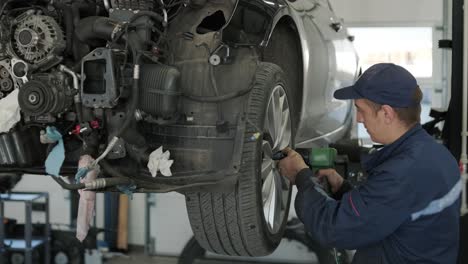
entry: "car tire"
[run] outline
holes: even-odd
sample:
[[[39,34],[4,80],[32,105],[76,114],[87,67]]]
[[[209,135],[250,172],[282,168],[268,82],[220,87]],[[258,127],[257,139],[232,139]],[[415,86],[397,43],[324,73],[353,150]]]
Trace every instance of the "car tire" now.
[[[316,254],[318,261],[313,263],[324,264],[334,264],[338,263],[345,264],[351,263],[351,258],[346,250],[340,250],[335,254],[339,254],[339,257],[336,257],[332,249],[321,246],[319,243],[313,240],[304,233],[306,232],[296,232],[296,230],[289,230],[287,229],[283,238],[290,240],[299,242],[308,248],[308,249]],[[177,264],[190,264],[204,262],[201,260],[206,259],[206,250],[200,246],[200,245],[193,236],[187,243],[184,247],[178,259]]]
[[[0,173],[0,193],[8,192],[12,190],[15,186],[22,178],[22,174],[18,173]]]
[[[83,263],[84,250],[83,245],[80,241],[75,238],[75,232],[70,232],[58,230],[52,230],[51,257],[51,263],[56,264],[60,263],[77,264]],[[88,235],[88,240],[90,237]]]
[[[242,154],[242,163],[236,185],[230,192],[192,192],[186,193],[186,207],[193,232],[200,245],[207,250],[220,254],[236,256],[262,256],[270,254],[280,243],[286,223],[291,196],[291,186],[288,180],[280,175],[276,167],[276,163],[270,158],[272,154],[287,146],[292,146],[293,136],[291,117],[289,107],[288,92],[284,74],[280,67],[274,64],[261,62],[258,66],[253,82],[253,88],[249,95],[247,110],[245,117],[246,126]]]
[[[192,264],[198,259],[205,257],[206,251],[205,249],[201,247],[197,240],[193,236],[187,243],[184,247],[180,255],[179,256],[177,264]]]

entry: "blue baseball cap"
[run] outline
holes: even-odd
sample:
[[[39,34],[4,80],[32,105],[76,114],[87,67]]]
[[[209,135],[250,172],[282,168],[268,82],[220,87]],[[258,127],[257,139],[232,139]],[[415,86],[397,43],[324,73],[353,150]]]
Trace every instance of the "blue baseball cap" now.
[[[416,79],[412,74],[402,67],[391,63],[380,63],[372,66],[364,72],[354,85],[336,90],[333,95],[337,99],[357,99],[364,98],[379,104],[384,105],[401,108],[415,106],[415,102],[413,102],[413,96],[415,91],[418,86]]]

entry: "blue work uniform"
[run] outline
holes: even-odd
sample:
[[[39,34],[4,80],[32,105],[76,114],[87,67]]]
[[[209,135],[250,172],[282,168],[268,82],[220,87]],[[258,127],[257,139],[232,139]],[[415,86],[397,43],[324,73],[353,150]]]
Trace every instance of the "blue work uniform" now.
[[[418,123],[396,141],[362,158],[362,165],[369,175],[366,183],[343,194],[341,200],[336,200],[329,197],[311,179],[312,171],[306,168],[297,174],[296,181],[298,192],[295,203],[296,212],[310,234],[324,245],[344,249],[357,249],[352,263],[390,264],[409,263],[456,263],[458,252],[459,238],[460,197],[462,185],[458,164],[452,155],[445,147],[437,143]]]

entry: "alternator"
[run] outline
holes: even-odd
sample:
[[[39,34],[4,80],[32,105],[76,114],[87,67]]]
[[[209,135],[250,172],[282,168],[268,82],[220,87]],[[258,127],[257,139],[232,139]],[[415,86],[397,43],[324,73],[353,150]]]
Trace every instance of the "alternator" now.
[[[7,43],[9,43],[9,31],[8,33],[7,28],[0,20],[0,57],[5,57],[6,55],[6,51]]]
[[[14,33],[13,47],[18,56],[29,63],[35,64],[45,59],[50,55],[58,55],[66,49],[66,44],[63,32],[59,25],[52,17],[32,14],[26,14],[25,16],[21,16],[19,21],[16,22]]]

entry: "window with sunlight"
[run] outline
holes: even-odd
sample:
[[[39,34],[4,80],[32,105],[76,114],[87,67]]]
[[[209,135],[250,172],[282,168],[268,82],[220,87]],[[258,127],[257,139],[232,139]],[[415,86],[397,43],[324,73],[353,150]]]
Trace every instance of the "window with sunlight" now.
[[[431,84],[438,74],[434,74],[433,59],[433,27],[350,27],[349,34],[355,37],[354,45],[358,53],[363,72],[374,64],[384,62],[389,62],[397,64],[405,68],[409,71],[417,78],[419,83],[423,83],[422,89],[425,96],[422,103],[422,108],[421,121],[423,123],[429,120],[429,113],[431,105],[429,98]],[[364,139],[370,138],[362,124],[358,124],[358,137]]]
[[[433,52],[432,27],[355,27],[349,29],[349,33],[355,37],[354,45],[360,57],[363,72],[372,65],[376,63],[385,62],[391,62],[400,65],[408,70],[417,78],[432,78],[433,68],[433,60],[432,56]]]

